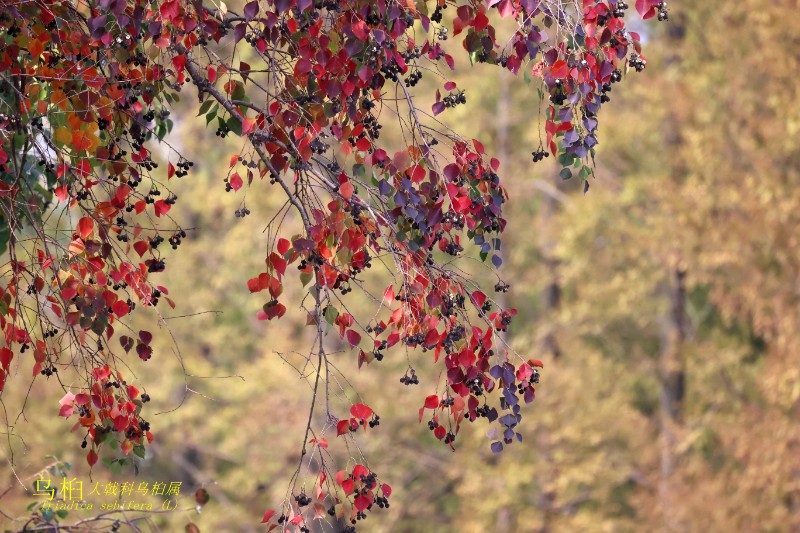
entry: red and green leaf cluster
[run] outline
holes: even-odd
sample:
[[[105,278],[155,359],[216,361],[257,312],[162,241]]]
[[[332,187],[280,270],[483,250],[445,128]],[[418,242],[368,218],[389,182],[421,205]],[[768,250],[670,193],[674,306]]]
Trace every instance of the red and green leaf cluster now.
[[[626,67],[645,68],[638,35],[626,28],[622,3],[612,0],[582,0],[572,12],[554,0],[442,0],[407,2],[392,0],[266,0],[246,2],[242,13],[200,2],[125,0],[7,2],[0,17],[0,249],[10,255],[0,284],[0,394],[6,385],[14,356],[33,351],[32,373],[49,376],[81,360],[83,390],[66,392],[60,415],[69,417],[76,409],[92,443],[88,463],[97,462],[96,448],[114,433],[126,454],[153,438],[140,416],[137,389],[125,385],[116,369],[115,337],[126,354],[134,348],[142,362],[152,357],[150,332],[134,332],[127,321],[136,307],[155,307],[169,292],[152,279],[165,270],[164,240],[176,250],[187,233],[169,216],[177,197],[166,184],[189,173],[193,165],[169,147],[170,112],[182,87],[193,85],[201,102],[199,112],[222,138],[232,133],[246,141],[222,180],[228,192],[261,187],[283,197],[302,222],[302,230],[291,235],[273,226],[266,268],[245,282],[251,293],[269,293],[257,319],[278,320],[293,307],[283,291],[292,271],[315,302],[306,322],[322,335],[325,322],[358,354],[357,365],[381,361],[389,348],[419,349],[444,366],[444,380],[419,411],[436,438],[452,447],[462,423],[484,418],[495,424],[493,451],[519,439],[520,401],[532,402],[541,364],[509,352],[499,335],[507,330],[517,310],[502,308],[452,263],[469,253],[500,268],[504,205],[510,198],[499,178],[500,164],[479,141],[458,135],[434,118],[467,98],[442,76],[431,115],[417,108],[413,87],[423,73],[450,72],[459,65],[445,42],[449,25],[471,62],[492,65],[538,79],[540,104],[546,98],[544,147],[562,163],[562,176],[588,180],[597,139],[598,113]],[[376,502],[388,506],[389,486],[378,487],[373,474],[360,465],[336,481],[357,519]],[[373,264],[391,264],[393,282],[376,298],[381,308],[368,324],[348,310],[344,296],[362,285]],[[355,402],[347,418],[335,424],[338,436],[378,424],[371,407]],[[54,210],[64,213],[70,239],[48,238],[44,219]],[[379,131],[387,120],[400,124],[404,146],[386,142]],[[264,516],[270,527],[303,524],[305,514],[292,510],[289,516]],[[654,16],[659,2],[638,0],[635,7],[645,19]],[[161,172],[153,150],[157,141],[167,146],[169,160]],[[22,227],[33,229],[33,247],[17,246]],[[399,98],[406,111],[392,116],[386,97]],[[514,27],[511,39],[497,37],[505,24]],[[308,506],[305,495],[291,509]],[[216,53],[228,46],[240,53]],[[23,319],[31,311],[35,325]]]

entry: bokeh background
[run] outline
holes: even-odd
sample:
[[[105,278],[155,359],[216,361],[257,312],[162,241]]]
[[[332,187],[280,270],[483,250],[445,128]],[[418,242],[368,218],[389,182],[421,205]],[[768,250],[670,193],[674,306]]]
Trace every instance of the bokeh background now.
[[[551,158],[534,166],[529,157],[540,141],[536,87],[488,65],[463,69],[455,79],[467,92],[468,104],[445,112],[445,120],[464,134],[476,137],[504,161],[502,176],[513,200],[508,206],[503,278],[513,284],[505,302],[521,311],[508,337],[515,349],[545,361],[536,401],[525,410],[524,443],[492,455],[481,423],[463,428],[455,454],[433,439],[415,415],[437,373],[426,353],[413,356],[422,387],[399,384],[408,362],[400,351],[358,372],[355,353],[341,351],[332,360],[352,381],[338,393],[355,391],[381,414],[381,426],[360,442],[372,468],[395,487],[390,510],[373,513],[358,529],[377,532],[800,531],[800,305],[800,82],[800,26],[797,0],[671,2],[671,21],[645,27],[647,66],[643,73],[630,72],[602,113],[596,177],[584,196],[581,182],[561,180]],[[176,185],[175,217],[192,231],[162,277],[178,305],[160,325],[154,359],[130,365],[153,399],[151,421],[157,437],[136,478],[133,472],[88,471],[78,434],[68,434],[71,422],[57,417],[59,393],[41,379],[30,384],[27,368],[7,384],[0,416],[14,431],[0,435],[0,494],[0,509],[12,516],[24,516],[26,506],[37,499],[20,488],[55,461],[68,462],[85,487],[107,479],[182,482],[181,510],[150,515],[151,526],[178,532],[191,520],[203,531],[258,531],[262,512],[282,500],[295,467],[310,399],[310,386],[288,363],[301,362],[309,340],[304,313],[296,306],[278,323],[255,320],[261,301],[249,295],[244,281],[260,271],[266,248],[265,224],[281,201],[258,182],[246,195],[222,192],[228,159],[238,146],[219,139],[201,123],[186,119],[176,125],[176,145],[195,162],[195,174]],[[191,493],[202,485],[212,500],[197,514]],[[429,97],[435,82],[427,75],[414,91]],[[191,117],[197,98],[187,93],[180,106]],[[253,214],[243,219],[233,216],[244,200]],[[18,529],[24,524],[0,517],[0,527]],[[142,310],[137,320],[157,320]]]

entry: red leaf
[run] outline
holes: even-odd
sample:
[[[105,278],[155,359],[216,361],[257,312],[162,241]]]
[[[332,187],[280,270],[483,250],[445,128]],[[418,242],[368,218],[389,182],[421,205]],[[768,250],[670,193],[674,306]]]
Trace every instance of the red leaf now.
[[[155,202],[154,207],[156,216],[160,217],[162,215],[168,213],[172,206],[164,200],[159,200]]]
[[[440,440],[444,438],[446,434],[446,429],[442,426],[440,425],[435,428],[434,432],[434,436],[438,439]]]
[[[143,240],[134,243],[133,247],[140,257],[143,256],[146,251],[150,248],[149,243]]]
[[[431,409],[435,409],[439,406],[440,400],[439,402],[439,397],[436,395],[431,395],[425,398],[425,408]]]
[[[277,249],[280,254],[283,255],[288,251],[290,247],[290,243],[287,239],[283,238],[279,238],[277,244]]]
[[[635,5],[638,12],[643,18],[650,18],[646,16],[651,10],[654,3],[658,3],[651,0],[637,0]],[[652,14],[649,15],[652,16]]]
[[[337,436],[340,436],[349,432],[349,420],[342,420],[337,423]]]
[[[364,511],[369,505],[373,503],[373,498],[363,494],[361,494],[355,498],[354,503],[356,508],[358,512]]]
[[[366,420],[372,416],[373,412],[371,408],[366,405],[362,404],[354,404],[350,410],[351,415],[356,418],[363,420]]]
[[[475,304],[479,308],[483,306],[486,300],[486,295],[482,292],[477,290],[472,293],[472,298]]]
[[[567,77],[569,71],[567,63],[563,60],[557,60],[553,65],[551,71],[552,78],[563,79]]]
[[[384,497],[388,498],[391,496],[392,490],[390,486],[388,484],[384,483],[381,488]]]
[[[84,240],[90,235],[93,229],[94,223],[92,219],[88,217],[82,217],[78,223],[78,228],[81,236]]]
[[[13,352],[5,347],[0,349],[0,368],[9,369],[10,363],[13,357]]]
[[[266,510],[264,514],[261,523],[268,523],[275,514],[275,511],[273,510]]]
[[[247,135],[255,131],[256,127],[256,119],[252,118],[245,118],[242,122],[242,135]]]
[[[207,71],[207,75],[209,83],[213,84],[215,81],[217,77],[217,73],[215,69],[211,66],[209,64]]]
[[[134,343],[133,339],[127,336],[121,336],[119,340],[119,341],[121,345],[127,354],[133,347]]]
[[[354,484],[353,480],[348,478],[342,481],[341,486],[344,491],[346,495],[350,495],[353,492],[354,488]]]
[[[130,312],[130,308],[126,302],[119,300],[112,305],[112,309],[115,315],[119,318],[123,317]]]
[[[247,283],[248,288],[251,293],[259,292],[265,288],[260,281],[260,276],[249,279]]]
[[[354,187],[349,181],[340,185],[339,191],[343,198],[349,200],[352,196],[354,192]]]
[[[532,359],[528,361],[529,364],[534,367],[538,367],[543,368],[543,364],[542,361],[536,359]]]
[[[229,181],[231,188],[235,191],[237,191],[241,188],[243,184],[243,180],[242,179],[238,173],[234,173],[231,177]]]
[[[369,35],[369,31],[366,24],[363,20],[358,20],[351,25],[352,32],[358,39],[362,41],[366,41]]]
[[[351,329],[346,331],[346,335],[348,343],[353,347],[357,346],[361,342],[361,337],[359,333]]]
[[[91,449],[87,455],[87,461],[91,468],[93,466],[98,462],[98,457],[95,451]]]
[[[149,345],[152,340],[152,333],[148,332],[150,331],[140,330],[139,333],[139,339],[145,344]]]

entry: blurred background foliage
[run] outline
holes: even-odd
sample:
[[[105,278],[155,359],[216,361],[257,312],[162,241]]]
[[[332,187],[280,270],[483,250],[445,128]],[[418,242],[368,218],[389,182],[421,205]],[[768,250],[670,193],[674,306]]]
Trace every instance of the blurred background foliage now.
[[[524,443],[493,456],[481,424],[463,428],[455,454],[433,440],[415,416],[426,390],[398,383],[409,364],[401,350],[357,372],[356,354],[341,350],[333,361],[352,382],[332,389],[334,395],[357,391],[381,416],[381,427],[359,442],[375,471],[395,487],[391,508],[372,517],[360,527],[368,531],[498,531],[800,531],[800,340],[800,246],[800,105],[800,28],[794,16],[797,0],[680,3],[672,7],[670,22],[649,28],[648,66],[643,74],[630,73],[602,118],[596,175],[586,196],[577,180],[562,182],[550,159],[533,166],[529,154],[539,146],[536,88],[486,65],[464,70],[454,80],[467,91],[468,104],[446,111],[443,118],[457,130],[476,137],[505,162],[501,174],[514,201],[508,206],[502,277],[513,285],[506,302],[521,311],[508,337],[514,348],[546,362],[536,402],[525,410]],[[238,148],[188,119],[177,125],[179,146],[201,171],[177,186],[176,219],[192,230],[163,277],[178,305],[162,325],[154,359],[130,365],[153,399],[152,422],[157,438],[136,479],[183,482],[183,511],[152,515],[152,521],[166,531],[179,530],[191,519],[204,531],[257,531],[262,512],[281,501],[297,461],[311,388],[297,372],[310,337],[299,305],[278,323],[254,320],[261,301],[248,294],[245,279],[260,272],[267,242],[264,226],[281,204],[257,182],[246,195],[222,193],[229,157]],[[14,429],[0,448],[0,491],[13,487],[0,501],[6,513],[17,517],[33,499],[16,484],[46,467],[49,453],[76,465],[73,474],[89,484],[89,474],[78,447],[80,437],[62,438],[71,421],[56,418],[59,396],[37,379],[28,390],[24,363],[18,379],[9,381],[0,415]],[[438,376],[428,354],[412,353],[412,361],[424,385]],[[197,517],[191,492],[202,484],[213,498]],[[92,480],[133,478],[132,471],[113,475],[96,467]],[[428,74],[414,91],[429,98],[435,83]],[[243,219],[233,215],[244,202],[253,214]],[[197,103],[189,93],[181,104],[187,114]],[[371,309],[352,295],[355,308]],[[287,291],[301,292],[290,280]]]

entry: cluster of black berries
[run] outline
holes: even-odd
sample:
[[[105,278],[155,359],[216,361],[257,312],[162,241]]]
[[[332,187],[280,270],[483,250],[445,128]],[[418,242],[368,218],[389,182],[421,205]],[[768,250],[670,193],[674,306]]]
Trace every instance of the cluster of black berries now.
[[[146,55],[142,51],[138,51],[135,55],[130,56],[126,61],[127,64],[132,64],[139,67],[147,65],[149,61]]]
[[[657,6],[658,12],[658,20],[663,22],[668,20],[668,14],[667,5],[665,1],[661,1]]]
[[[156,289],[154,290],[153,290],[151,294],[152,298],[152,305],[156,306],[158,303],[159,299],[162,294],[160,290]]]
[[[483,383],[480,377],[477,377],[467,383],[473,395],[477,396],[481,396],[483,393]]]
[[[45,331],[43,335],[44,338],[53,337],[54,337],[57,335],[58,331],[57,329],[50,329],[52,330]]]
[[[406,386],[411,385],[416,385],[420,383],[414,369],[412,368],[409,376],[408,372],[400,378],[400,382]]]
[[[333,287],[336,290],[340,290],[342,295],[345,295],[352,291],[349,282],[349,277],[345,274],[340,273],[337,277]]]
[[[378,124],[378,122],[376,118],[370,114],[367,114],[362,120],[365,129],[364,131],[368,133],[373,140],[378,139],[380,135],[380,129],[382,129],[382,125]]]
[[[518,392],[522,394],[528,387],[540,383],[540,375],[538,369],[534,368],[532,374],[527,382],[521,382],[517,384]]]
[[[613,12],[614,17],[619,18],[624,17],[626,11],[629,7],[627,3],[621,0],[616,4],[616,7]]]
[[[380,335],[385,329],[384,327],[379,324],[375,326],[374,327],[368,324],[366,328],[365,328],[368,333],[373,333],[373,331],[376,335]]]
[[[241,156],[238,157],[238,162],[245,166],[245,167],[254,169],[258,166],[256,162],[253,160],[248,161]]]
[[[404,339],[405,343],[410,346],[415,346],[423,344],[425,337],[422,333],[418,333],[413,335],[407,335]]]
[[[295,501],[299,507],[303,507],[309,505],[312,501],[310,497],[308,497],[304,492],[300,492],[302,493],[294,497]]]
[[[184,230],[180,230],[174,234],[170,237],[169,242],[173,249],[177,249],[177,248],[181,243],[183,238],[186,238],[186,234]]]
[[[540,148],[539,149],[533,152],[532,153],[533,162],[536,163],[544,159],[545,158],[549,157],[549,152]]]
[[[388,500],[387,498],[382,496],[379,496],[375,498],[375,502],[378,506],[380,508],[386,508],[388,509],[390,505]]]
[[[158,163],[154,162],[149,155],[138,164],[144,168],[148,171],[151,171],[159,166]],[[141,147],[141,145],[134,143],[133,146],[137,152]]]
[[[507,311],[503,311],[501,317],[500,325],[496,327],[496,330],[504,332],[507,331],[507,326],[511,324],[512,320],[511,314]]]
[[[83,189],[83,190],[77,193],[76,192],[75,198],[79,201],[87,200],[88,199],[90,195],[90,191],[86,188]]]
[[[600,102],[602,103],[606,103],[610,101],[610,95],[609,97],[607,93],[608,93],[612,90],[612,86],[611,83],[607,83],[602,85],[601,89]]]
[[[637,54],[633,53],[630,58],[628,62],[630,66],[634,68],[638,72],[643,71],[646,65],[646,61]]]
[[[58,373],[56,368],[51,366],[51,367],[46,368],[42,369],[40,373],[48,377],[54,374],[54,373]]]
[[[462,253],[464,249],[461,245],[451,241],[445,248],[445,252],[450,255],[454,256],[458,256]]]
[[[165,261],[161,259],[157,260],[153,260],[149,261],[148,272],[155,273],[164,271],[165,267]],[[154,305],[156,303],[154,300]]]
[[[160,235],[158,235],[149,241],[150,247],[154,249],[158,247],[164,240]]]
[[[177,169],[174,175],[179,178],[183,177],[187,175],[189,170],[194,164],[192,161],[187,161],[181,160],[176,165]]]
[[[230,128],[226,125],[228,124],[221,124],[217,129],[215,133],[215,135],[219,137],[224,138],[227,136],[230,131]]]
[[[443,8],[446,8],[446,4],[443,6],[438,5],[438,2],[437,5],[435,9],[430,18],[430,20],[436,23],[441,23],[443,18],[442,11]]]
[[[243,218],[251,213],[249,209],[247,208],[240,208],[235,211],[235,217],[239,218]]]
[[[21,29],[15,24],[14,24],[6,30],[6,33],[11,37],[15,37],[19,35],[21,31]]]
[[[146,403],[150,401],[151,399],[149,395],[150,394],[144,393],[142,394],[141,395],[141,399],[142,403]]]
[[[115,533],[118,532],[121,525],[120,521],[119,520],[115,520],[112,526],[111,531]]]
[[[442,219],[442,223],[450,223],[457,229],[464,229],[464,221],[463,216],[459,214],[452,211],[447,211],[449,212],[445,213]],[[441,240],[444,236],[443,232],[437,232],[437,240]],[[463,177],[459,177],[461,181],[455,181],[454,183],[459,186],[463,185]]]
[[[150,429],[150,423],[143,420],[140,420],[138,424],[139,429],[144,432],[149,431]]]
[[[411,72],[405,80],[405,87],[412,87],[416,85],[422,77],[422,72],[418,69]]]
[[[377,427],[380,423],[380,418],[376,413],[368,423],[370,428],[372,428]]]
[[[483,405],[483,406],[476,408],[475,412],[476,412],[477,417],[488,417],[490,412],[490,409],[488,405]]]
[[[382,65],[380,70],[384,77],[392,81],[397,81],[398,77],[397,75],[401,73],[401,69],[393,57],[391,61]]]
[[[408,49],[400,54],[401,56],[407,64],[416,59],[421,58],[421,47],[417,46],[416,47]]]
[[[451,433],[453,432],[448,432],[445,437],[443,441],[447,444],[450,444],[454,442],[456,438],[455,434]]]
[[[318,138],[316,138],[310,143],[309,147],[313,153],[320,155],[324,154],[329,148],[329,145],[324,142]]]
[[[499,281],[494,287],[495,292],[500,292],[507,293],[510,288],[510,285],[502,281]]]
[[[457,105],[466,103],[466,97],[464,91],[460,91],[458,92],[449,94],[443,98],[443,102],[446,108],[454,107]]]

